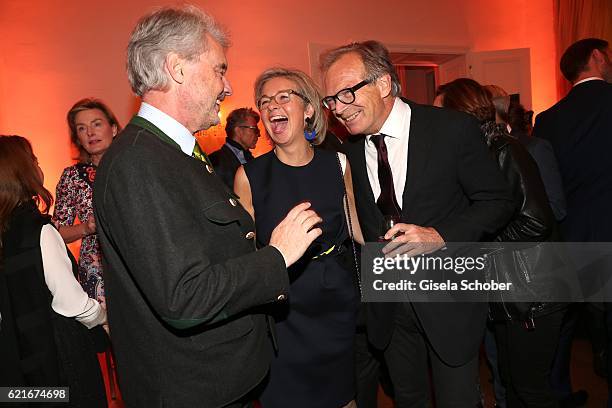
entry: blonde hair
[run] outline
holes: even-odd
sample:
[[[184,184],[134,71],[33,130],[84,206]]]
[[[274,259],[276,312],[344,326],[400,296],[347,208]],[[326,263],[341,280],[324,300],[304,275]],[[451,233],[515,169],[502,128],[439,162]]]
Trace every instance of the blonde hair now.
[[[85,164],[89,159],[89,154],[81,145],[76,127],[76,115],[82,111],[94,109],[100,110],[104,115],[111,126],[115,126],[118,132],[120,132],[122,128],[113,112],[111,110],[105,103],[98,99],[94,98],[85,98],[76,102],[70,109],[67,114],[67,122],[69,127],[71,143],[78,149],[79,153],[78,161]]]
[[[306,74],[300,70],[275,67],[266,70],[258,76],[255,82],[254,91],[255,104],[258,106],[258,102],[262,95],[262,91],[265,84],[271,79],[280,77],[293,81],[298,89],[294,90],[298,92],[306,99],[304,103],[312,105],[314,111],[311,124],[312,128],[315,132],[316,136],[313,143],[318,144],[322,143],[325,138],[327,127],[327,119],[323,108],[320,102],[321,98],[321,94],[313,80]]]

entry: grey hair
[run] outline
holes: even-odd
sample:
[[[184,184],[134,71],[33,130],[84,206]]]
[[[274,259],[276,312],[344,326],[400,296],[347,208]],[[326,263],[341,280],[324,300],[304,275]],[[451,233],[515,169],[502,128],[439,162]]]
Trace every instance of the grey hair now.
[[[393,65],[387,48],[380,42],[372,40],[361,42],[355,42],[326,51],[320,57],[320,70],[324,73],[339,59],[346,54],[353,53],[357,54],[361,59],[364,65],[366,72],[366,79],[372,81],[386,74],[390,74],[392,86],[391,96],[399,96],[401,93],[401,86],[398,75]]]
[[[493,105],[494,105],[496,112],[499,117],[504,123],[508,123],[509,110],[510,104],[510,96],[504,89],[497,85],[492,84],[482,86],[491,93]]]
[[[309,104],[313,107],[314,111],[311,124],[312,128],[316,133],[316,137],[313,143],[318,144],[322,143],[325,138],[327,127],[327,118],[321,103],[321,94],[313,80],[306,74],[300,70],[275,67],[266,70],[259,75],[255,82],[254,89],[255,105],[259,106],[258,102],[262,95],[262,91],[265,84],[270,80],[278,77],[285,78],[294,82],[297,88],[294,90],[298,92],[306,99],[305,103]]]
[[[194,6],[186,6],[181,8],[165,7],[144,16],[139,20],[131,35],[127,51],[127,68],[128,78],[135,95],[142,96],[150,90],[165,90],[168,86],[168,78],[164,70],[164,63],[168,54],[172,52],[176,53],[182,58],[192,61],[196,59],[208,49],[206,34],[208,34],[224,48],[229,47],[229,37],[225,29],[218,24],[213,17]]]

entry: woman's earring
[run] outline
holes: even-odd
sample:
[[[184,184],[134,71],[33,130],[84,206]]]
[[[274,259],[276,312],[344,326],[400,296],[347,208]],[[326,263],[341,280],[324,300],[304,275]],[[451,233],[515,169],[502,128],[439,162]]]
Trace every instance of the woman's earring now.
[[[310,117],[306,117],[305,120],[304,135],[307,141],[313,141],[316,137],[316,133],[314,129],[313,128],[313,119]]]

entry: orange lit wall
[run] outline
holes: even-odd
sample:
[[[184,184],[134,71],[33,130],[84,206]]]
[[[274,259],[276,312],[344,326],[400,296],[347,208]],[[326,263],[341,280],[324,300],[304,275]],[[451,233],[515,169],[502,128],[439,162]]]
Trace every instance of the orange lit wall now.
[[[512,0],[510,1],[464,1],[466,17],[468,23],[469,41],[472,51],[478,51],[519,48],[530,48],[531,68],[532,107],[536,114],[546,109],[556,102],[557,94],[555,78],[555,74],[558,69],[558,62],[555,53],[555,44],[553,20],[553,0]]]
[[[242,0],[191,0],[219,19],[231,31],[233,44],[228,54],[229,66],[228,76],[234,88],[234,95],[225,101],[223,115],[237,107],[253,106],[252,88],[255,77],[266,67],[279,64],[309,71],[308,43],[336,44],[372,38],[391,44],[440,47],[463,47],[477,51],[507,48],[531,47],[533,106],[538,112],[554,103],[556,62],[554,54],[552,0],[427,0],[336,0],[285,1],[280,3]],[[65,113],[75,101],[86,96],[99,97],[109,104],[124,125],[137,108],[138,102],[131,94],[125,74],[125,48],[129,34],[139,16],[155,6],[174,2],[139,0],[112,0],[87,2],[71,0],[0,0],[0,133],[14,133],[26,136],[32,141],[46,176],[46,186],[53,191],[63,168],[71,164],[71,153],[65,121]],[[221,126],[208,131],[203,140],[208,152],[220,145],[224,137]],[[257,154],[269,149],[263,137],[257,147]]]

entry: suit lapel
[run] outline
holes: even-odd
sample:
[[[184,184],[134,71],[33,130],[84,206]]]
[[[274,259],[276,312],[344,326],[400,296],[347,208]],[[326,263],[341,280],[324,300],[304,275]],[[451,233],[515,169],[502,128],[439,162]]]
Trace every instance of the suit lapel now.
[[[355,194],[355,198],[359,211],[360,221],[364,237],[368,241],[375,241],[378,237],[380,226],[382,222],[382,215],[375,201],[373,192],[368,178],[365,154],[365,136],[357,136],[360,138],[350,143],[347,148],[347,153],[351,161],[351,169]]]
[[[411,114],[409,135],[408,156],[406,181],[403,193],[402,218],[406,219],[410,213],[409,209],[415,196],[413,193],[417,189],[419,181],[425,176],[425,166],[428,160],[430,150],[433,138],[428,133],[428,127],[430,120],[425,114],[424,110],[418,105],[407,101],[411,109]]]
[[[356,169],[351,169],[354,178],[356,178],[365,186],[365,190],[367,194],[367,202],[374,203],[374,205],[377,209],[371,185],[370,184],[367,172],[367,168],[365,154],[365,144],[366,138],[364,135],[356,144],[356,152],[355,156],[357,167],[356,165]]]

